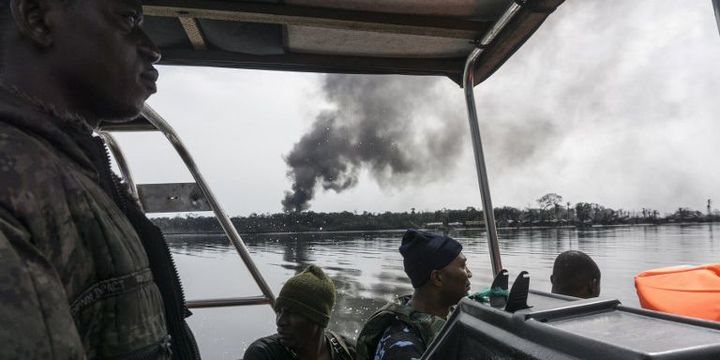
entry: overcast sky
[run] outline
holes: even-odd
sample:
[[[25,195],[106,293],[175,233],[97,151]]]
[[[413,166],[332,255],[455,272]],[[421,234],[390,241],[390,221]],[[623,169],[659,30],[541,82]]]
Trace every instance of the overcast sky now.
[[[710,0],[567,0],[503,67],[475,90],[494,206],[529,206],[544,193],[557,192],[570,202],[588,201],[623,209],[655,208],[665,212],[681,206],[704,210],[708,197],[720,204],[720,41]],[[365,101],[362,90],[338,99],[324,93],[332,79],[320,74],[199,68],[162,67],[158,93],[148,102],[174,126],[184,140],[227,211],[232,215],[282,211],[281,202],[293,183],[285,159],[322,114],[347,108],[347,99]],[[414,167],[400,171],[377,171],[377,160],[357,159],[355,184],[340,192],[318,188],[310,205],[313,211],[402,211],[481,206],[461,88],[445,78],[381,77],[369,81],[343,79],[347,84],[372,84],[367,93],[396,94],[399,103],[415,109],[401,121],[411,134],[397,144]],[[187,181],[191,178],[159,134],[118,135],[139,183]],[[441,162],[417,146],[427,141],[443,145]],[[420,156],[436,159],[430,162],[416,161]],[[347,118],[362,119],[351,114],[339,114]]]

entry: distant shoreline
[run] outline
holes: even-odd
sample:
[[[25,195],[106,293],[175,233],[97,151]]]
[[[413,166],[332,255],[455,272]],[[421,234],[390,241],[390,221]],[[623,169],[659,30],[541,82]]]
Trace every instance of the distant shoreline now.
[[[541,226],[497,227],[498,230],[509,230],[513,231],[532,230],[549,230],[553,229],[576,230],[587,230],[607,228],[636,227],[683,226],[720,223],[717,221],[708,221],[706,222],[684,222],[662,223],[615,224],[603,225],[599,224],[590,226],[579,227],[574,225],[550,226]],[[312,234],[353,234],[402,233],[408,229],[387,229],[383,230],[327,230],[305,231],[283,232],[254,232],[240,233],[241,236],[266,235]],[[212,236],[219,236],[226,234],[223,232],[216,232],[201,231],[197,232],[179,231],[162,231],[167,236],[178,236],[176,237],[201,235]],[[476,231],[485,232],[485,227],[460,227],[449,229],[450,233],[455,232]],[[442,229],[420,229],[427,231],[442,231]]]
[[[328,232],[353,234],[401,231],[408,228],[429,229],[440,232],[453,231],[484,231],[485,217],[483,211],[472,207],[461,209],[446,209],[435,211],[416,211],[412,207],[410,212],[393,212],[373,213],[365,211],[361,213],[348,211],[325,213],[312,211],[258,214],[254,213],[247,216],[235,216],[230,219],[235,228],[246,234],[320,234]],[[706,213],[686,208],[679,208],[672,214],[661,215],[658,211],[644,208],[640,211],[615,210],[595,203],[578,203],[573,207],[559,203],[545,203],[544,197],[557,194],[549,194],[537,201],[542,207],[520,209],[506,206],[494,209],[494,219],[499,229],[543,229],[588,228],[611,226],[651,226],[648,224],[670,224],[720,222],[720,211],[709,206]],[[159,217],[151,220],[165,232],[177,234],[193,233],[204,234],[224,233],[215,216],[196,216]]]

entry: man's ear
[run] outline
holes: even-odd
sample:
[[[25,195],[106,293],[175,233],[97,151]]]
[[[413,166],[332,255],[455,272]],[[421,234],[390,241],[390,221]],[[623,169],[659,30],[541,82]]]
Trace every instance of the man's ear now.
[[[600,293],[600,282],[597,278],[593,278],[592,282],[591,283],[592,289],[591,287],[592,293],[592,294],[594,297],[598,297]]]
[[[49,47],[53,42],[48,21],[47,13],[49,9],[47,1],[41,0],[11,0],[10,2],[12,17],[21,35],[31,40],[37,47]]]
[[[443,275],[441,271],[439,270],[432,270],[430,274],[430,281],[433,285],[437,287],[441,287],[443,283]]]

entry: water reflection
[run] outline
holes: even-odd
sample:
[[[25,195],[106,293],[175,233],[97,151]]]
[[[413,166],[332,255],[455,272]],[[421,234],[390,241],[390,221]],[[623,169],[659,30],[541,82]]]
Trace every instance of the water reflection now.
[[[602,271],[602,296],[618,298],[625,304],[638,306],[632,278],[640,271],[663,266],[717,262],[713,231],[720,231],[717,224],[698,224],[685,226],[648,226],[577,229],[509,229],[500,231],[500,245],[504,267],[510,270],[511,278],[522,270],[530,271],[532,288],[550,290],[549,278],[554,259],[560,252],[573,249],[584,251],[595,259]],[[395,296],[411,293],[412,289],[404,271],[398,248],[402,232],[341,233],[244,235],[244,239],[257,265],[276,294],[287,279],[310,264],[320,265],[335,282],[337,290],[337,300],[330,325],[331,329],[354,338],[367,317]],[[180,235],[168,237],[168,241],[177,263],[189,299],[256,295],[260,292],[232,247],[222,235]],[[196,335],[207,358],[239,358],[247,345],[255,338],[275,332],[274,315],[268,306],[236,309],[197,310],[191,322],[192,327],[204,330]],[[463,231],[450,234],[463,244],[469,267],[473,270],[472,286],[475,291],[487,286],[492,280],[485,233],[477,231]],[[232,335],[219,337],[219,333]]]
[[[214,253],[226,253],[231,247],[227,239],[223,236],[212,236],[214,235],[198,237],[198,235],[184,234],[175,234],[171,236],[168,236],[168,242],[172,251],[176,254],[179,254],[187,256],[208,257],[212,258]]]
[[[708,224],[709,237],[711,241],[714,241],[713,226],[713,224],[711,223]]]

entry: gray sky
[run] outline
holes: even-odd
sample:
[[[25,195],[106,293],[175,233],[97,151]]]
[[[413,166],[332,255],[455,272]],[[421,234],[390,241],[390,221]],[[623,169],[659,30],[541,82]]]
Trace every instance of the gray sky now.
[[[720,100],[720,41],[710,0],[594,0],[567,0],[528,42],[496,74],[475,89],[494,205],[528,206],[546,192],[557,192],[570,202],[593,201],[613,208],[636,209],[648,207],[669,211],[680,206],[703,210],[707,199],[712,198],[720,208]],[[162,67],[158,93],[148,102],[178,130],[227,211],[233,215],[282,211],[281,201],[292,185],[285,159],[319,116],[346,104],[324,94],[325,75],[317,74],[198,68]],[[402,105],[432,101],[403,122],[412,135],[401,142],[401,149],[412,155],[425,140],[440,144],[459,143],[463,146],[446,148],[442,163],[430,161],[405,172],[379,171],[358,159],[356,184],[341,192],[317,190],[310,204],[313,211],[399,211],[480,206],[462,90],[450,80],[438,78],[384,77],[375,82],[386,92],[395,92]],[[191,179],[175,155],[159,134],[118,135],[139,183],[186,181]],[[343,116],[354,121],[363,117],[348,113]],[[364,101],[360,90],[354,98]]]

